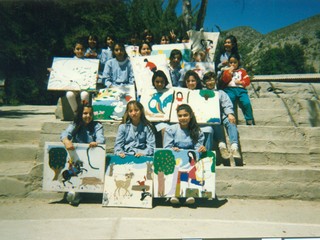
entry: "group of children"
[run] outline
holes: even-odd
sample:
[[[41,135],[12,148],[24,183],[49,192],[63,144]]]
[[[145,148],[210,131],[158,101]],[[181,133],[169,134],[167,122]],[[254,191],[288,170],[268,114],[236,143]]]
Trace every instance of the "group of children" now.
[[[254,125],[254,121],[251,103],[246,88],[250,83],[250,78],[241,65],[235,37],[231,36],[224,39],[225,53],[221,55],[221,62],[218,66],[217,74],[210,72],[205,73],[202,80],[195,71],[191,70],[183,73],[181,69],[182,52],[176,49],[171,51],[168,67],[173,86],[184,87],[192,90],[205,88],[218,91],[222,125],[212,125],[198,124],[194,112],[190,106],[186,104],[179,105],[176,110],[178,120],[177,124],[165,123],[152,123],[147,119],[143,105],[139,101],[133,100],[128,103],[119,128],[114,147],[114,154],[123,157],[130,154],[136,157],[145,156],[153,156],[156,145],[156,133],[161,132],[161,144],[163,148],[169,148],[175,151],[182,149],[193,149],[199,152],[204,152],[208,150],[213,150],[213,140],[217,142],[222,157],[226,159],[232,157],[241,158],[239,150],[238,133],[236,124],[235,107],[239,104],[248,125]],[[74,92],[68,92],[67,96],[71,106],[76,114],[73,122],[61,135],[61,140],[68,150],[74,150],[73,143],[88,143],[91,148],[105,143],[103,127],[100,123],[93,120],[93,109],[85,92],[81,93],[82,104],[78,107],[73,108],[70,96],[74,97]],[[134,84],[134,78],[130,60],[125,50],[125,44],[110,42],[111,52],[103,51],[105,55],[104,59],[110,58],[100,64],[105,64],[102,75],[103,84],[108,87],[126,84]],[[98,58],[95,49],[94,38],[88,37],[90,50],[85,51],[84,46],[79,43],[75,44],[74,51],[75,57],[80,58],[89,57]],[[169,81],[164,71],[159,70],[154,72],[152,83],[156,91],[165,91]],[[138,48],[141,56],[151,55],[152,46],[149,42],[145,42]],[[228,150],[224,134],[223,125],[226,129],[230,140],[231,149]],[[74,204],[78,197],[73,194],[68,194],[70,203]],[[188,198],[186,203],[194,204],[194,198]],[[179,202],[176,198],[172,198],[170,202],[175,203]]]

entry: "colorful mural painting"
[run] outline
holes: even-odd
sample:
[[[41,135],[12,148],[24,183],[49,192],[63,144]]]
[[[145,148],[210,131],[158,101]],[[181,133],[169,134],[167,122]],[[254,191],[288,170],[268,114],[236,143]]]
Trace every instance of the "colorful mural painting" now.
[[[171,197],[184,197],[207,198],[211,199],[215,197],[215,174],[216,156],[214,151],[208,151],[204,153],[199,153],[193,150],[186,150],[174,151],[170,149],[156,149],[154,156],[154,197],[162,197],[166,198]]]
[[[148,120],[154,122],[165,121],[169,121],[170,117],[171,107],[173,99],[174,92],[172,88],[168,89],[165,89],[165,91],[157,91],[156,89],[152,89],[148,91],[144,91],[142,95],[141,96],[140,102],[141,102],[145,109],[145,113]]]
[[[204,32],[203,30],[197,31],[193,30],[189,30],[188,32],[189,38],[190,36],[190,41],[192,53],[194,53],[200,50],[201,50],[205,51],[206,55],[206,62],[214,62],[214,57],[219,37],[219,32]]]
[[[172,85],[171,79],[168,68],[167,64],[168,65],[165,54],[158,54],[160,55],[150,56],[145,56],[135,57],[131,59],[132,66],[135,78],[136,89],[137,91],[137,96],[141,95],[143,91],[148,91],[148,90],[153,88],[152,81],[152,77],[154,72],[158,70],[162,70],[166,75],[168,79],[169,83],[166,88],[170,88]]]
[[[169,60],[171,52],[173,49],[177,49],[181,51],[182,55],[182,62],[190,62],[191,50],[191,44],[189,43],[178,43],[174,44],[165,44],[153,45],[152,47],[152,51],[151,55],[165,54],[167,60]]]
[[[50,90],[64,90],[79,91],[83,90],[90,91],[95,91],[96,87],[97,77],[99,65],[99,59],[88,59],[68,58],[54,57],[51,69],[47,89]]]
[[[61,142],[46,142],[45,145],[43,180],[43,190],[52,191],[64,192],[68,191],[83,192],[102,193],[104,184],[105,162],[106,151],[105,150],[105,145],[99,145],[94,148],[89,148],[89,144],[74,144],[76,150],[72,151],[67,151]]]
[[[133,85],[128,85],[124,86],[116,86],[109,88],[100,89],[96,97],[93,98],[92,102],[94,114],[94,120],[101,120],[120,121],[125,111],[127,103],[132,100],[135,100],[135,91]]]
[[[207,89],[199,90],[190,90],[186,88],[182,88],[174,87],[174,94],[170,117],[170,122],[176,123],[178,120],[176,112],[177,107],[182,104],[187,104],[191,106],[195,114],[198,123],[203,124],[220,124],[221,122],[220,116],[219,93],[218,91],[206,90]]]
[[[107,155],[107,168],[105,176],[105,185],[103,193],[103,200],[102,202],[103,206],[114,207],[127,207],[148,208],[152,208],[153,188],[153,182],[152,169],[153,157],[148,157],[144,156],[138,157],[127,155],[123,158],[116,155]]]

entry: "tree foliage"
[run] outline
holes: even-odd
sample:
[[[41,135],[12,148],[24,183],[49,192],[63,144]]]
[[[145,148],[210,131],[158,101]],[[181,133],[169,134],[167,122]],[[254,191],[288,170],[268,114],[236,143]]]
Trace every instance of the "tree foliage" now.
[[[91,33],[98,36],[102,47],[106,35],[111,34],[121,41],[126,42],[133,33],[142,33],[144,29],[150,29],[157,38],[164,33],[168,34],[173,29],[178,36],[188,29],[183,29],[182,16],[177,16],[175,10],[179,0],[83,0],[57,0],[43,1],[39,0],[13,1],[0,1],[0,32],[1,36],[0,69],[0,76],[6,80],[6,103],[45,104],[56,104],[58,97],[64,95],[64,92],[46,91],[48,76],[47,68],[51,66],[54,56],[69,57],[73,55],[72,47],[75,39],[81,37],[85,38]],[[192,14],[198,14],[195,8]]]
[[[256,74],[286,74],[303,73],[307,72],[306,70],[310,68],[306,64],[306,60],[304,56],[304,52],[302,48],[298,45],[285,44],[283,48],[273,48],[266,51],[261,57],[258,63],[258,68],[257,66]]]

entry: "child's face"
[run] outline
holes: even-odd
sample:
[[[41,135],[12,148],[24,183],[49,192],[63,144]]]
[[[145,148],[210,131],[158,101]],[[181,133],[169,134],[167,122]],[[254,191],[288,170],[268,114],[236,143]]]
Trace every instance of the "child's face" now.
[[[123,61],[124,59],[125,51],[120,45],[116,45],[114,48],[114,54],[117,60],[119,61]]]
[[[112,46],[114,42],[112,38],[111,37],[107,37],[106,40],[106,44],[109,48],[110,47]]]
[[[159,77],[156,77],[154,81],[154,85],[157,90],[161,90],[164,89],[165,85],[165,79],[161,77],[157,76]]]
[[[168,37],[166,36],[162,36],[161,41],[160,39],[160,44],[169,44],[170,42]]]
[[[174,55],[172,59],[170,60],[170,64],[172,68],[174,68],[178,67],[181,61],[181,58],[179,54],[175,54],[177,55]]]
[[[189,76],[189,77],[186,81],[186,85],[188,89],[192,90],[196,89],[197,85],[197,81],[195,77],[193,76]]]
[[[231,52],[233,45],[231,41],[231,39],[226,39],[224,43],[224,45],[225,51],[230,52]]]
[[[151,49],[150,48],[147,44],[143,44],[141,48],[140,54],[142,55],[140,56],[147,56],[151,55]]]
[[[206,86],[206,88],[211,90],[215,88],[215,79],[211,78],[209,79],[205,82]]]
[[[84,46],[81,44],[77,43],[74,49],[74,53],[77,58],[83,58],[84,56]]]
[[[140,122],[141,115],[141,111],[136,105],[132,104],[131,104],[128,109],[128,114],[130,118],[133,122]]]
[[[232,57],[231,57],[229,61],[229,66],[235,68],[233,69],[238,69],[239,65],[239,62],[236,58]]]
[[[92,109],[91,107],[84,107],[84,109],[82,115],[82,119],[85,125],[87,125],[93,120],[93,116]]]
[[[88,42],[89,47],[91,48],[95,48],[97,44],[97,42],[93,37],[89,37]]]
[[[178,120],[181,128],[188,128],[191,118],[190,114],[184,109],[177,111]]]

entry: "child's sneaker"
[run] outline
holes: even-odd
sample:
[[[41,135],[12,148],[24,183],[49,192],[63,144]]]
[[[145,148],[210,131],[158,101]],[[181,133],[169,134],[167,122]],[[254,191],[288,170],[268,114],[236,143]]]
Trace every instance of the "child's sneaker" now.
[[[219,144],[219,148],[221,156],[223,159],[229,159],[230,157],[230,153],[227,148],[225,143],[221,142]]]
[[[233,158],[240,159],[241,159],[241,155],[240,154],[239,149],[234,149],[236,150],[232,150],[232,152]]]
[[[189,197],[187,198],[185,203],[188,205],[194,204],[195,202],[195,198],[193,197]]]
[[[77,206],[80,202],[80,193],[72,191],[71,191],[67,193],[66,199],[69,204],[73,206]]]
[[[174,204],[179,204],[180,203],[179,199],[175,197],[171,197],[170,200],[171,203]]]
[[[240,159],[241,159],[241,154],[240,156],[239,148],[237,143],[233,143],[232,145],[231,143],[231,152],[233,156],[233,158]]]

